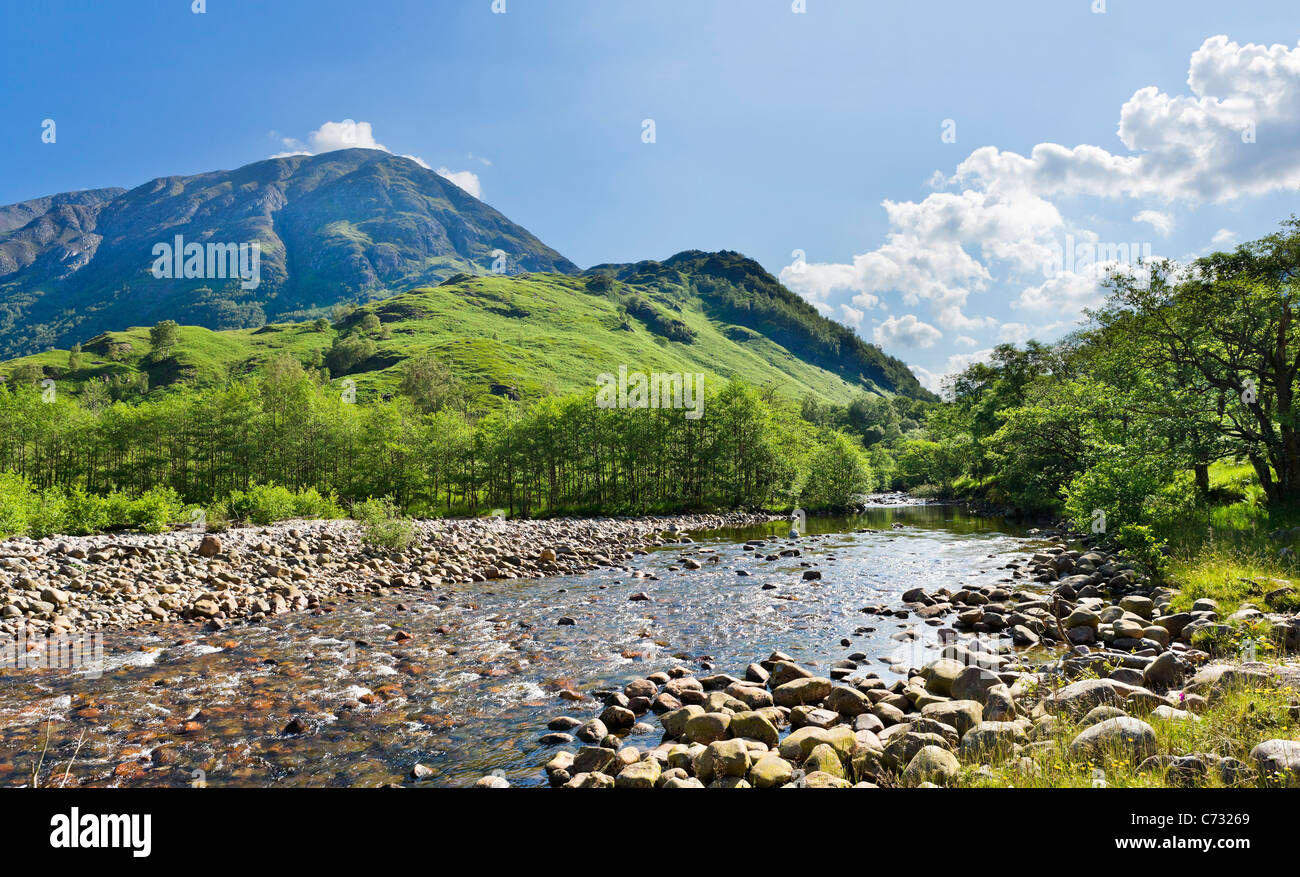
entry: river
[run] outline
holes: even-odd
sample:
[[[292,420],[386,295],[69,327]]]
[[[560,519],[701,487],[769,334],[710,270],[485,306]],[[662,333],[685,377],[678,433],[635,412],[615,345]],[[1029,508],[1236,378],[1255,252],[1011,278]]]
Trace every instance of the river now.
[[[555,749],[538,743],[553,716],[593,717],[602,706],[589,695],[680,664],[695,673],[733,673],[779,649],[826,674],[831,663],[858,653],[860,666],[890,680],[893,660],[915,663],[917,644],[898,640],[908,629],[926,631],[921,622],[862,613],[865,605],[896,605],[904,590],[1011,581],[1006,565],[1037,543],[1018,524],[933,504],[871,508],[855,517],[812,517],[804,539],[788,540],[786,523],[694,534],[694,544],[664,546],[621,568],[606,568],[584,575],[455,586],[414,598],[409,594],[344,600],[328,615],[292,614],[212,633],[182,624],[105,633],[103,673],[40,670],[0,671],[0,786],[38,785],[177,786],[466,785],[495,770],[517,786],[546,785],[541,765]],[[431,770],[417,783],[408,776],[416,762]],[[628,742],[652,747],[660,737],[652,732]],[[765,561],[764,556],[793,548],[801,555]],[[689,554],[703,565],[690,571],[679,562]],[[560,692],[587,693],[582,702],[567,701]],[[821,580],[803,581],[806,568],[821,571]],[[304,733],[283,733],[295,716]],[[757,550],[744,550],[746,540],[765,540]]]

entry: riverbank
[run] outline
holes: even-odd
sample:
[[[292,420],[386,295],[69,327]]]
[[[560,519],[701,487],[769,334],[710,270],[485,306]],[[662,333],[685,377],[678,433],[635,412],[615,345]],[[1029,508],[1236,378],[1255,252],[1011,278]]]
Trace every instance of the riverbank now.
[[[1011,573],[1004,585],[906,592],[899,606],[867,606],[863,613],[902,622],[896,636],[933,650],[891,684],[869,668],[872,655],[852,653],[821,676],[780,651],[731,673],[694,674],[680,665],[604,693],[604,709],[597,718],[553,718],[543,742],[580,748],[559,750],[543,766],[550,785],[574,788],[778,787],[1166,785],[1197,786],[1300,785],[1300,664],[1218,659],[1199,647],[1246,623],[1272,629],[1259,651],[1294,654],[1300,647],[1300,616],[1247,606],[1222,619],[1213,600],[1199,600],[1183,611],[1176,592],[1154,584],[1118,555],[1070,550],[1059,535],[1055,544],[1004,566]],[[624,741],[629,732],[645,733],[649,715],[655,714],[664,739],[643,751]],[[501,777],[484,777],[479,785],[506,786]],[[927,643],[918,626],[936,629]]]
[[[255,622],[294,611],[321,611],[328,600],[349,595],[431,590],[445,585],[575,574],[621,563],[670,539],[688,539],[686,533],[772,521],[768,514],[729,513],[619,518],[525,520],[487,519],[433,519],[414,522],[416,538],[406,551],[385,550],[363,543],[361,528],[350,520],[302,520],[210,533],[191,531],[34,539],[16,537],[0,542],[0,638],[27,638],[178,621],[198,621],[215,630],[243,620]]]

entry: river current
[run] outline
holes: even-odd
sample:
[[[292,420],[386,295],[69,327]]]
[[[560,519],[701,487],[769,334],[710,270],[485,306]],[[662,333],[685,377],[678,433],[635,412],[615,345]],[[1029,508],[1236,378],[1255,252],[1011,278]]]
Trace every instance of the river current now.
[[[516,786],[545,785],[542,765],[555,750],[538,742],[551,718],[565,714],[584,720],[600,713],[599,693],[678,664],[701,676],[714,671],[742,675],[745,666],[779,650],[826,675],[832,663],[858,653],[860,667],[892,680],[891,665],[917,663],[918,642],[907,631],[934,632],[918,620],[863,613],[864,606],[897,605],[903,591],[1012,581],[1007,565],[1038,543],[1019,525],[935,504],[871,508],[858,516],[810,518],[804,538],[787,539],[788,522],[691,535],[694,541],[652,551],[627,565],[576,576],[488,582],[423,592],[343,599],[323,615],[299,613],[216,632],[179,624],[104,633],[103,672],[0,669],[0,786],[39,785],[177,786],[466,785],[495,770]],[[643,747],[658,743],[657,732],[627,741]],[[418,782],[410,777],[417,762],[430,770]],[[820,581],[802,579],[809,568],[821,572]],[[685,556],[700,562],[700,569],[685,569]],[[765,557],[794,548],[799,556]]]

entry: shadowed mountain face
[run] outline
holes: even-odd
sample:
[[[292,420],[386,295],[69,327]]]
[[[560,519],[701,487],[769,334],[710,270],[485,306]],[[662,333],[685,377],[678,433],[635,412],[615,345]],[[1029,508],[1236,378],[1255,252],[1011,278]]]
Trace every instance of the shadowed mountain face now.
[[[578,268],[527,231],[438,174],[406,158],[375,150],[351,149],[317,155],[276,158],[228,171],[156,179],[131,190],[103,189],[61,194],[0,208],[0,358],[21,355],[54,346],[65,347],[103,332],[170,319],[214,329],[242,328],[318,315],[340,302],[373,300],[413,286],[438,282],[455,274],[543,272],[575,273]],[[197,274],[183,270],[172,277],[155,277],[159,244],[175,248],[178,235],[185,244],[246,246],[243,269],[252,268],[251,243],[259,244],[257,285],[240,278],[229,259],[204,258]]]

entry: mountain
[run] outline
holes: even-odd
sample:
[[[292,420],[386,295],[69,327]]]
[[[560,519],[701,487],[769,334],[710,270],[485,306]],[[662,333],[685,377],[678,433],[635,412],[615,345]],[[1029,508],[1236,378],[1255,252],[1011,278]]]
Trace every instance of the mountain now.
[[[921,398],[930,398],[911,370],[901,361],[884,353],[880,348],[861,339],[853,330],[820,314],[815,307],[783,285],[755,261],[735,252],[684,251],[661,263],[648,260],[630,265],[599,265],[588,270],[587,275],[606,274],[635,287],[650,287],[672,296],[698,299],[700,310],[713,321],[733,327],[728,331],[733,339],[743,341],[757,333],[809,363],[865,388]]]
[[[426,353],[436,354],[484,406],[502,405],[508,397],[535,398],[552,391],[576,391],[596,386],[599,374],[627,371],[705,373],[709,382],[738,378],[796,400],[808,394],[842,404],[865,392],[933,400],[903,363],[860,341],[848,329],[826,319],[751,260],[735,253],[690,252],[658,262],[596,267],[583,274],[457,275],[436,286],[423,287],[364,305],[332,323],[326,320],[222,331],[182,326],[176,346],[161,357],[151,355],[148,328],[105,333],[86,343],[78,371],[69,373],[67,351],[52,351],[4,364],[10,377],[21,366],[29,380],[40,371],[75,393],[89,380],[109,378],[116,395],[133,395],[143,383],[154,393],[182,384],[213,386],[256,371],[285,353],[314,368],[329,366],[328,378],[354,380],[361,400],[396,391],[405,360]]]
[[[325,314],[337,303],[374,300],[414,286],[435,283],[455,274],[482,274],[500,266],[508,274],[535,271],[576,274],[578,268],[527,231],[438,174],[409,159],[376,150],[350,149],[318,154],[272,158],[229,171],[159,178],[130,190],[104,189],[61,194],[0,208],[0,356],[9,357],[86,340],[103,332],[167,319],[212,329],[253,328],[273,319],[294,320]],[[154,274],[158,245],[173,246],[178,235],[186,244],[260,244],[259,281],[253,289],[228,269],[223,277],[204,261],[202,277],[159,279]],[[243,267],[254,265],[250,247]],[[507,257],[495,266],[497,250]]]

